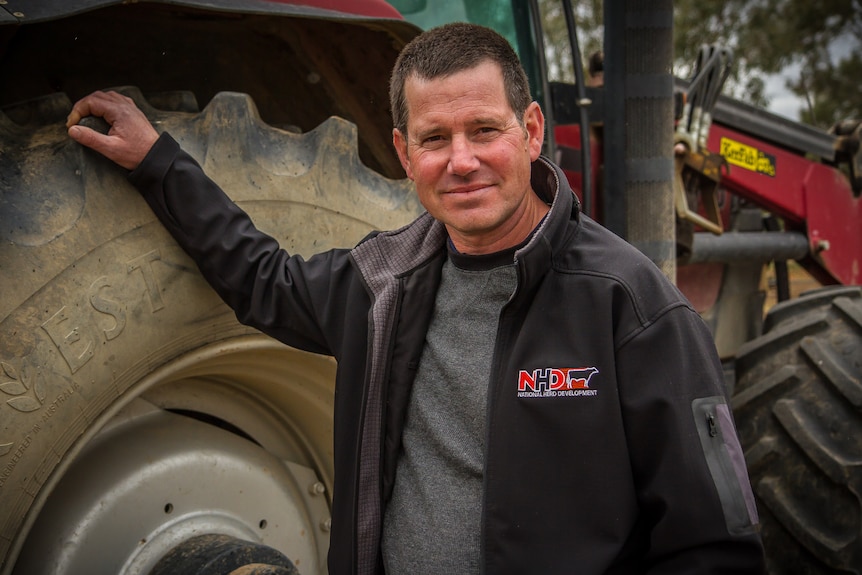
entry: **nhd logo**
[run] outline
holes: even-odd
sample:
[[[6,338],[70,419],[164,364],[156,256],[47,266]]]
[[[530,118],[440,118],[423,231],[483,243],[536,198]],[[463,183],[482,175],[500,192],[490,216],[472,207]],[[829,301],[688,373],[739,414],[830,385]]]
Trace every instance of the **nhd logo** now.
[[[555,368],[548,367],[536,369],[532,371],[519,370],[517,397],[573,397],[596,396],[599,391],[595,389],[590,389],[590,380],[600,371],[595,367],[567,368]]]

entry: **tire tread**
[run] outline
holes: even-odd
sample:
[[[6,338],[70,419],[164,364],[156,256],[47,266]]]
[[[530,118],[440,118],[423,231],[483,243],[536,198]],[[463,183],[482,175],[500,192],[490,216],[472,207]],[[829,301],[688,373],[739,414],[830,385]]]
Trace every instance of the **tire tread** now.
[[[732,403],[761,517],[762,531],[770,573],[858,573],[862,562],[862,385],[862,290],[858,287],[834,287],[820,289],[774,307],[765,320],[765,335],[741,347],[736,364],[736,386]]]

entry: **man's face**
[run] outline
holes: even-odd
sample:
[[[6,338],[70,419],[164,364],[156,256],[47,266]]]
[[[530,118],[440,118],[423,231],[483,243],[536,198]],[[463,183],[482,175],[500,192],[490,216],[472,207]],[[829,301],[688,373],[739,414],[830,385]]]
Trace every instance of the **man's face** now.
[[[544,120],[538,105],[532,102],[525,114],[523,127],[507,101],[501,70],[497,64],[487,61],[467,70],[442,78],[423,80],[411,75],[406,81],[405,92],[408,114],[407,135],[394,129],[393,140],[401,162],[409,178],[414,181],[420,201],[430,214],[445,224],[457,249],[466,253],[488,253],[516,245],[529,234],[548,209],[530,188],[531,162],[539,157],[543,140]]]

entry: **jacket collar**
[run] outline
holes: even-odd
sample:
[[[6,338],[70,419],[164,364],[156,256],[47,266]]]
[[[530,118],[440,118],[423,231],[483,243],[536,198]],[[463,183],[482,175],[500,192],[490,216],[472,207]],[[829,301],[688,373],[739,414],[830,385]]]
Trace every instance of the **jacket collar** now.
[[[544,274],[551,265],[555,251],[565,244],[565,237],[574,231],[571,224],[579,225],[580,203],[568,183],[561,169],[544,157],[540,157],[532,166],[531,183],[534,191],[544,200],[552,204],[549,212],[529,242],[515,253],[515,259],[521,269],[521,284],[528,285]]]
[[[436,220],[428,213],[424,212],[413,222],[399,229],[378,233],[367,238],[352,250],[351,255],[368,287],[374,293],[383,285],[410,272],[425,263],[435,255],[445,249],[447,233],[443,224]]]

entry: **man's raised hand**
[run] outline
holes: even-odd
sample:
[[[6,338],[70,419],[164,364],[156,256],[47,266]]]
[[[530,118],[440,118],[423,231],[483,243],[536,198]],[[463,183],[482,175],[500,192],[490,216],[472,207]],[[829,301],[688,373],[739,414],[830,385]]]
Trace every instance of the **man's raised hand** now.
[[[139,165],[159,136],[147,118],[131,99],[116,92],[105,92],[97,91],[81,99],[74,105],[66,123],[70,137],[81,144],[93,149],[126,169],[133,170]],[[110,127],[106,135],[78,123],[87,116],[103,117]]]

